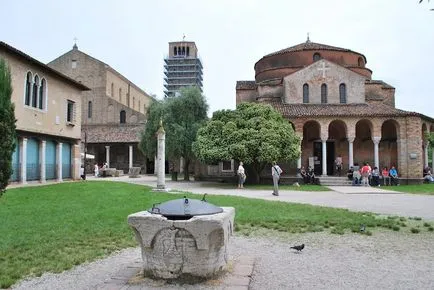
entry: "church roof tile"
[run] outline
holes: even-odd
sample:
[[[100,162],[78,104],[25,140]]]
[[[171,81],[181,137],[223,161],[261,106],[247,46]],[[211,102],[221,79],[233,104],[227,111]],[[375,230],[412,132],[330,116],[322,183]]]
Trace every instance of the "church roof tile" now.
[[[385,117],[414,116],[420,116],[420,113],[406,111],[394,108],[390,106],[382,104],[375,104],[375,105],[366,103],[352,104],[285,104],[278,100],[272,100],[265,102],[271,105],[284,116],[289,118],[294,117],[307,117],[311,116],[318,117],[324,116],[325,117],[329,116],[344,117],[369,117],[373,116],[378,117],[384,116]]]

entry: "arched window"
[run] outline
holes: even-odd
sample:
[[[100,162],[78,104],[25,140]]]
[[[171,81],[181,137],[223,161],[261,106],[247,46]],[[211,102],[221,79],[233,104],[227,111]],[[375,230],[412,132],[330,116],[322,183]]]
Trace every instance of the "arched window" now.
[[[181,47],[178,47],[178,55],[181,55]]]
[[[189,56],[190,50],[189,52],[189,47],[187,47],[187,56]]]
[[[182,47],[182,55],[185,55],[185,47]]]
[[[340,103],[344,104],[347,103],[346,85],[343,82],[341,85],[340,83],[339,89],[340,99]]]
[[[308,84],[304,84],[303,87],[303,103],[309,103],[309,86]]]
[[[359,57],[358,60],[358,66],[360,67],[364,67],[364,62],[362,57]]]
[[[111,92],[110,93],[113,98],[114,96],[114,83],[111,83]]]
[[[140,112],[141,108],[141,104],[139,99],[138,101],[138,109]]]
[[[175,45],[174,50],[174,54],[176,57],[177,53],[177,47]]]
[[[314,53],[313,57],[313,61],[315,62],[321,59],[321,55],[318,53]]]
[[[25,96],[25,105],[30,106],[31,93],[32,85],[32,76],[31,72],[28,72],[26,78]]]
[[[123,110],[121,110],[120,113],[120,122],[121,124],[126,123],[126,112]]]
[[[327,86],[326,84],[322,84],[321,87],[321,102],[322,104],[326,104],[327,102]]]
[[[39,77],[36,75],[35,74],[33,86],[33,91],[31,105],[32,107],[37,108],[38,101],[37,101],[39,93],[39,88],[40,84],[39,81]]]
[[[134,110],[135,106],[135,97],[133,97],[133,102],[132,107]]]
[[[46,80],[43,78],[42,78],[40,87],[39,96],[38,108],[42,110],[43,109],[45,108],[46,89]]]
[[[88,104],[88,118],[92,118],[92,101],[89,101]]]
[[[122,102],[122,88],[119,88],[119,102]]]

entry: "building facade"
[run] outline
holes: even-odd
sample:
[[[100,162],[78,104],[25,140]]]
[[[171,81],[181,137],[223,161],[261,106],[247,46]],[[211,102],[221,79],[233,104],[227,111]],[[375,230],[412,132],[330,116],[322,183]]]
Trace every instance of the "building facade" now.
[[[81,118],[82,130],[81,134],[82,144],[82,152],[94,156],[94,160],[86,161],[86,172],[92,172],[94,163],[101,165],[106,162],[110,168],[114,168],[127,172],[132,167],[142,167],[142,172],[153,170],[154,157],[147,160],[138,147],[141,132],[146,121],[146,112],[153,98],[137,86],[107,64],[82,52],[74,44],[73,49],[52,61],[47,65],[67,75],[78,82],[88,86],[91,90],[83,93],[82,102]]]
[[[165,60],[164,70],[165,76],[164,80],[165,82],[165,89],[164,93],[166,97],[174,97],[179,90],[183,87],[196,86],[202,91],[203,83],[202,63],[198,55],[198,50],[194,42],[184,41],[180,41],[178,42],[169,42],[169,52],[168,56]]]
[[[360,165],[366,162],[379,168],[396,166],[403,183],[417,183],[422,181],[423,168],[428,165],[428,151],[430,147],[426,139],[425,133],[434,132],[434,119],[419,113],[401,110],[395,107],[395,88],[380,80],[372,80],[372,70],[366,67],[366,56],[352,50],[311,42],[308,38],[306,42],[264,56],[255,65],[255,81],[238,81],[236,85],[236,103],[247,102],[259,102],[271,105],[278,111],[292,124],[295,131],[302,139],[301,156],[296,164],[285,164],[284,172],[295,173],[297,168],[310,166],[314,167],[316,174],[324,176],[335,174],[334,161],[337,156],[342,157],[345,170],[354,165]]]
[[[25,183],[32,181],[46,182],[48,180],[79,179],[81,125],[81,100],[82,91],[88,91],[87,87],[64,75],[4,42],[0,42],[0,58],[5,59],[10,68],[13,88],[12,101],[15,105],[16,129],[18,138],[12,160],[13,170],[11,181]]]

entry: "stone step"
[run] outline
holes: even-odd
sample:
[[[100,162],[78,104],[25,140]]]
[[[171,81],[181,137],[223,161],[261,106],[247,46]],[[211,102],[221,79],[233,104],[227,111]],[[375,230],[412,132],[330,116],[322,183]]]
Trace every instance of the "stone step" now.
[[[324,177],[319,177],[319,182],[321,185],[330,186],[345,186],[352,185],[352,183],[347,177],[343,177],[328,176]]]

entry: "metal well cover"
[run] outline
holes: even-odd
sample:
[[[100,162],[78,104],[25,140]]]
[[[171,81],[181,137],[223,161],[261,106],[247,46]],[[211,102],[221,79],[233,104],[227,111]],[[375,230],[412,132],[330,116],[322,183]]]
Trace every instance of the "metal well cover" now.
[[[148,211],[155,214],[160,214],[164,216],[177,216],[179,217],[186,216],[209,215],[223,212],[223,209],[207,202],[204,197],[202,200],[184,198],[168,201],[161,204],[156,204],[150,209]]]

